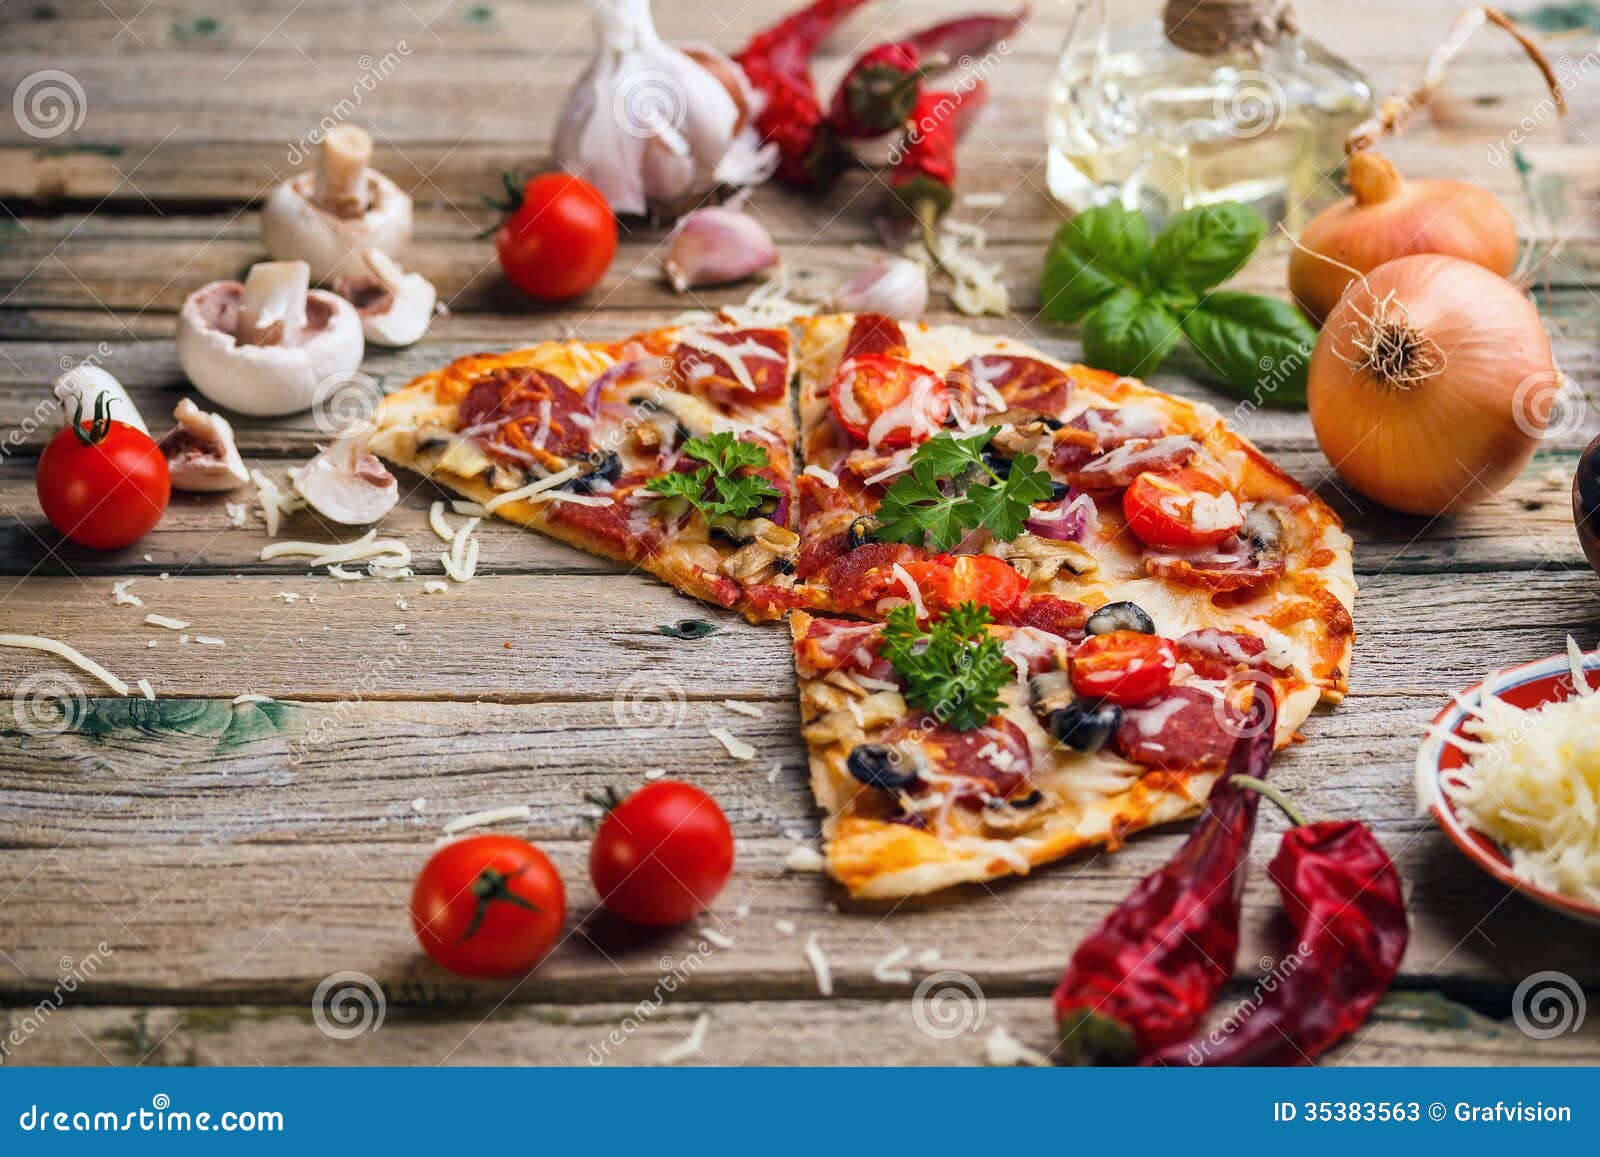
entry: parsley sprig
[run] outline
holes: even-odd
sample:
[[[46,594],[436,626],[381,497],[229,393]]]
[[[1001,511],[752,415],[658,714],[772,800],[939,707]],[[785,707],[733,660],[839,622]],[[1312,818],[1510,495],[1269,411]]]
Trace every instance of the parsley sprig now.
[[[779,497],[779,493],[767,478],[758,474],[737,474],[742,469],[759,469],[770,465],[766,447],[738,440],[732,432],[723,431],[686,441],[681,448],[683,454],[704,464],[691,473],[671,473],[650,479],[644,488],[653,493],[685,499],[699,511],[708,523],[718,516],[747,517],[766,499]]]
[[[1014,679],[1016,669],[1004,655],[1000,639],[990,636],[985,627],[992,621],[988,608],[970,601],[959,604],[925,630],[919,626],[915,610],[907,604],[895,608],[886,616],[881,653],[907,682],[906,703],[931,713],[941,722],[961,731],[980,727],[1002,707],[1000,691]]]
[[[1019,455],[1011,464],[1010,472],[1003,477],[984,460],[983,451],[1000,427],[993,427],[965,438],[942,432],[919,446],[911,457],[911,470],[896,480],[886,493],[877,511],[879,541],[906,543],[942,551],[954,546],[969,531],[983,526],[1004,542],[1021,535],[1031,504],[1051,497],[1051,479],[1032,454]],[[962,481],[975,475],[991,481]]]

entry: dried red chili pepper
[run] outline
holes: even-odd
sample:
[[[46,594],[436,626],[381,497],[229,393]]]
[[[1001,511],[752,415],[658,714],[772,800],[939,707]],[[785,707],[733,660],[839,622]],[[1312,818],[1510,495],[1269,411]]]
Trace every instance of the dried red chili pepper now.
[[[957,144],[987,100],[987,87],[977,80],[964,90],[923,92],[907,122],[906,137],[888,181],[891,195],[888,204],[891,211],[917,221],[927,237],[935,224],[953,204],[956,173],[955,153]]]
[[[1027,7],[1013,14],[968,16],[941,23],[899,40],[880,43],[858,57],[833,95],[828,116],[833,129],[843,138],[868,138],[883,135],[906,123],[922,93],[922,80],[964,60],[987,52],[1018,31],[1029,15]]]
[[[1147,876],[1077,949],[1052,999],[1060,1035],[1055,1056],[1065,1064],[1130,1064],[1193,1033],[1231,975],[1238,947],[1243,868],[1252,837],[1258,796],[1234,786],[1235,774],[1264,775],[1270,764],[1277,716],[1271,691],[1259,684],[1253,692],[1248,731],[1233,745],[1224,774],[1212,789],[1206,811],[1181,849],[1166,865]]]
[[[809,71],[812,56],[833,27],[867,0],[818,0],[755,34],[745,48],[734,57],[755,90],[765,98],[754,124],[764,140],[779,144],[779,157],[778,178],[804,188],[823,188],[842,170],[845,157],[832,127],[828,124]]]
[[[1275,982],[1256,1005],[1236,1015],[1237,1027],[1225,1035],[1217,1032],[1166,1047],[1147,1059],[1146,1064],[1215,1066],[1308,1064],[1360,1025],[1393,982],[1408,942],[1408,924],[1400,875],[1368,826],[1353,820],[1304,823],[1291,807],[1284,807],[1298,826],[1288,830],[1268,869],[1296,932],[1296,947],[1274,970]],[[1267,792],[1275,802],[1285,805],[1276,792]]]

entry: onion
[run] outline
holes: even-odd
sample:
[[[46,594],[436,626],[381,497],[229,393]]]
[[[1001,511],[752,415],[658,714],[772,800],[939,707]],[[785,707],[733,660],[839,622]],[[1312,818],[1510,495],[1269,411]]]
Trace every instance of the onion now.
[[[1363,493],[1396,510],[1429,516],[1465,510],[1502,489],[1524,468],[1536,448],[1562,387],[1548,338],[1532,302],[1504,279],[1469,261],[1438,255],[1415,255],[1384,264],[1354,283],[1330,314],[1307,371],[1310,416],[1319,444],[1341,477]]]
[[[1088,524],[1089,513],[1094,509],[1092,502],[1074,490],[1058,502],[1047,506],[1024,522],[1025,530],[1037,537],[1055,541],[1081,542]]]

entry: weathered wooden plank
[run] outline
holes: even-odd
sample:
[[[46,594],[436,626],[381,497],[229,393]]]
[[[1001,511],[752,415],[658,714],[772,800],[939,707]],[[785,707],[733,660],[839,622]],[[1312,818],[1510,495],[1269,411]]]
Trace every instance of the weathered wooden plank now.
[[[951,1019],[933,1021],[912,995],[882,1000],[703,1002],[691,983],[681,999],[585,1006],[519,1005],[475,1009],[450,1017],[389,1004],[378,1027],[338,1040],[318,1029],[308,1004],[275,1007],[85,1008],[70,1005],[43,1015],[23,1009],[0,1014],[0,1027],[26,1033],[7,1062],[16,1065],[541,1065],[651,1065],[685,1041],[699,1015],[710,1016],[701,1052],[677,1063],[727,1065],[973,1065],[985,1063],[987,1037],[998,1027],[1042,1053],[1052,1048],[1045,1001],[1040,997],[973,997],[953,979]],[[1361,1030],[1322,1060],[1329,1066],[1411,1066],[1591,1065],[1600,1062],[1600,1033],[1592,1019],[1576,1032],[1545,1040],[1529,1039],[1508,1020],[1496,1020],[1429,994],[1404,994],[1384,1000]]]

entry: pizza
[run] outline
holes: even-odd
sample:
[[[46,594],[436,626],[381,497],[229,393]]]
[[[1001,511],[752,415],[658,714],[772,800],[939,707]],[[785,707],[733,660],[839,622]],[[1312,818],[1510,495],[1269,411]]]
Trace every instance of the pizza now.
[[[777,618],[795,603],[792,569],[799,542],[789,525],[795,427],[790,404],[790,335],[786,329],[713,326],[664,328],[612,343],[553,341],[505,353],[471,355],[416,380],[383,400],[370,448],[378,456],[422,474],[501,516],[589,552],[641,567],[695,598],[741,612],[753,621]]]
[[[1258,687],[1273,693],[1277,747],[1286,744],[1317,702],[1344,696],[1353,641],[1351,544],[1334,512],[1223,423],[1216,411],[1101,371],[1059,363],[1025,346],[952,327],[904,326],[881,317],[839,315],[803,320],[798,352],[803,470],[796,482],[798,612],[790,620],[814,793],[823,811],[828,871],[858,896],[897,897],[1020,872],[1093,843],[1115,848],[1130,831],[1189,815],[1202,803],[1243,727]],[[957,713],[976,650],[1006,659],[987,686],[992,716]],[[928,655],[944,655],[950,667],[923,670]],[[939,637],[960,627],[962,643]]]

